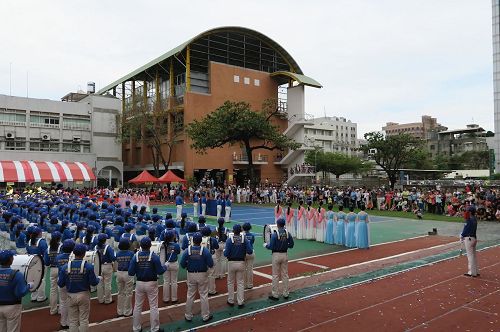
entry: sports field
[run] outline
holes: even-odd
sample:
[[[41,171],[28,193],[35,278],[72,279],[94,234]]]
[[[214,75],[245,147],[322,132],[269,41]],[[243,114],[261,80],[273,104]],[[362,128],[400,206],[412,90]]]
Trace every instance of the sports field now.
[[[295,248],[289,251],[291,286],[294,291],[287,302],[271,302],[266,299],[269,292],[271,253],[262,247],[262,237],[258,236],[255,243],[256,262],[254,289],[246,291],[246,307],[242,309],[227,308],[225,304],[226,279],[217,280],[217,288],[219,295],[210,298],[210,305],[216,322],[224,322],[236,316],[257,315],[250,319],[258,319],[272,308],[290,304],[301,306],[302,301],[305,307],[297,312],[310,312],[306,300],[320,296],[326,291],[330,291],[376,279],[384,280],[392,274],[433,263],[437,260],[448,259],[458,261],[456,269],[461,269],[462,273],[467,268],[464,258],[452,259],[458,255],[459,246],[457,237],[462,227],[460,223],[425,221],[397,218],[373,217],[371,227],[371,239],[373,246],[368,250],[351,249],[304,240],[297,240]],[[91,307],[91,315],[92,331],[111,331],[119,328],[130,329],[131,323],[130,318],[116,318],[116,304],[102,305],[93,300]],[[196,319],[191,323],[183,322],[183,312],[186,290],[184,281],[179,284],[180,303],[172,306],[162,303],[160,286],[160,319],[166,331],[194,328],[201,324],[201,319]],[[59,316],[49,316],[47,303],[33,304],[25,298],[25,311],[23,315],[23,331],[30,331],[36,326],[37,331],[50,331],[57,330]],[[261,236],[263,225],[274,222],[273,208],[264,207],[240,206],[234,205],[229,227],[236,222],[250,222],[255,233]],[[482,247],[498,246],[500,237],[496,225],[481,224],[478,231]],[[175,206],[159,206],[160,214],[175,212]],[[425,236],[433,227],[438,229],[438,236]],[[288,327],[284,319],[283,327],[287,330],[295,330],[298,326]],[[184,211],[191,215],[193,210],[188,205]],[[149,324],[146,311],[144,315],[145,327]],[[181,268],[180,280],[185,280],[185,273]],[[214,225],[215,219],[210,217],[209,222]],[[113,292],[117,291],[113,283]],[[195,310],[199,310],[199,306],[195,305]],[[257,325],[253,330],[259,330]]]

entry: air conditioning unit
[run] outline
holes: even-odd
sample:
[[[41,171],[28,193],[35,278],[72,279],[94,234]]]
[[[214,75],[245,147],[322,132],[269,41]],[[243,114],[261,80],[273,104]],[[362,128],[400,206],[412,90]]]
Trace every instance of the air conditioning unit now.
[[[15,137],[15,132],[6,132],[5,135],[6,139],[14,139]]]
[[[73,136],[73,142],[80,142],[81,141],[81,137],[79,136]]]
[[[43,133],[41,135],[41,140],[46,141],[50,141],[51,137],[49,134]]]

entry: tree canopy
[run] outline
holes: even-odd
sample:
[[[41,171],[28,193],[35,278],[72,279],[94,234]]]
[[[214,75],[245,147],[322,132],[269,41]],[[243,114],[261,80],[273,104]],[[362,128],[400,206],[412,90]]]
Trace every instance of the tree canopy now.
[[[358,174],[371,170],[371,164],[362,160],[359,157],[351,156],[336,152],[325,152],[318,148],[314,151],[307,151],[305,161],[310,164],[316,166],[316,172],[330,173],[335,175],[337,179],[342,175],[347,173]]]
[[[406,164],[413,160],[417,156],[421,154],[422,141],[407,134],[403,134],[387,136],[380,132],[368,132],[364,136],[368,143],[361,148],[361,149],[372,157],[376,164],[380,166],[388,176],[391,188],[394,188],[398,175],[399,170]]]
[[[242,144],[249,162],[247,167],[249,176],[254,185],[260,180],[253,177],[254,169],[252,153],[256,149],[275,150],[297,149],[302,145],[283,134],[278,126],[272,123],[271,119],[278,116],[278,112],[277,108],[270,107],[271,103],[265,103],[260,111],[253,111],[247,102],[235,102],[227,101],[213,112],[209,114],[201,120],[195,120],[186,127],[186,131],[188,135],[192,140],[191,147],[199,153],[206,153],[207,150],[221,147],[227,144],[231,145],[236,144]]]

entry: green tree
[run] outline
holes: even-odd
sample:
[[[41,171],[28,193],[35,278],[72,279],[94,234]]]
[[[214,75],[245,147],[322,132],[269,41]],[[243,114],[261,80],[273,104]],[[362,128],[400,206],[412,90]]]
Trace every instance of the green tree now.
[[[434,168],[433,161],[429,158],[428,153],[425,149],[422,148],[415,151],[410,158],[410,159],[403,164],[402,168],[410,169],[425,170],[433,169]]]
[[[313,151],[307,151],[305,161],[312,165],[316,165],[317,171],[323,172],[323,175],[330,173],[335,175],[338,180],[341,175],[348,173],[357,174],[371,170],[371,164],[362,160],[359,157],[351,156],[336,152],[325,152],[320,149]]]
[[[195,120],[186,127],[186,132],[192,141],[191,147],[199,153],[206,153],[207,150],[221,147],[227,144],[231,145],[236,144],[243,144],[248,160],[247,170],[253,186],[257,185],[259,181],[254,175],[254,169],[252,153],[256,149],[274,150],[297,149],[302,145],[297,143],[285,135],[281,133],[279,127],[271,122],[272,119],[279,116],[279,111],[277,107],[273,107],[273,102],[265,102],[261,111],[253,111],[248,103],[244,102],[235,102],[227,101],[213,112],[209,114],[201,120]]]
[[[364,134],[364,136],[368,143],[360,148],[372,157],[376,164],[380,166],[387,175],[392,189],[393,189],[397,179],[399,171],[405,163],[407,163],[412,160],[414,155],[420,151],[422,144],[421,140],[416,139],[408,134],[403,134],[387,136],[380,132],[372,132]]]

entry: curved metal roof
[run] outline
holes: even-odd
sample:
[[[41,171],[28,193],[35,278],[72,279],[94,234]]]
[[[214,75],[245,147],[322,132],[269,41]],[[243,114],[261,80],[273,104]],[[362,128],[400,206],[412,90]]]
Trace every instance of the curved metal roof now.
[[[305,75],[295,73],[291,72],[282,71],[278,71],[270,74],[271,77],[278,76],[284,76],[292,79],[296,81],[300,84],[318,88],[322,88],[322,85],[318,82],[312,78]]]
[[[221,32],[227,32],[244,33],[259,39],[273,48],[276,52],[280,54],[290,67],[291,72],[303,75],[302,71],[297,63],[287,51],[275,41],[260,32],[248,28],[233,26],[229,26],[225,27],[221,27],[208,30],[192,38],[180,45],[157,58],[156,58],[137,69],[117,80],[111,83],[98,91],[97,94],[102,94],[117,86],[123,82],[130,80],[134,77],[146,70],[171,57],[180,53],[190,44],[196,40],[205,36]]]

